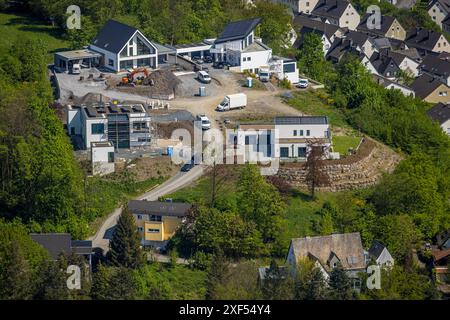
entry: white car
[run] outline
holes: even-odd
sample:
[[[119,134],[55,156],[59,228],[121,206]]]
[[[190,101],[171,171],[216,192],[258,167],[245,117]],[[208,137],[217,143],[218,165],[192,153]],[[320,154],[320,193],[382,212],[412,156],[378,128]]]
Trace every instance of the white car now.
[[[309,80],[307,79],[300,79],[297,85],[295,86],[298,88],[307,88],[309,85]]]
[[[81,68],[80,64],[73,64],[71,72],[73,74],[77,74],[75,75],[81,74]]]
[[[210,121],[206,115],[198,115],[197,117],[197,121],[201,121],[201,126],[202,130],[209,130],[211,127],[211,123]]]

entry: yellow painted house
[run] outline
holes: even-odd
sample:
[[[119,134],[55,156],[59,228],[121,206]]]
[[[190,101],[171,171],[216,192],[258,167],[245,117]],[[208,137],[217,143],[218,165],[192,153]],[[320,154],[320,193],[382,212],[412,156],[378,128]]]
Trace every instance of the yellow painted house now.
[[[168,240],[173,236],[180,225],[184,222],[186,215],[192,206],[186,203],[162,202],[156,201],[136,200],[128,201],[128,206],[135,219],[136,224],[141,237],[141,241],[142,245],[146,246],[163,247]]]

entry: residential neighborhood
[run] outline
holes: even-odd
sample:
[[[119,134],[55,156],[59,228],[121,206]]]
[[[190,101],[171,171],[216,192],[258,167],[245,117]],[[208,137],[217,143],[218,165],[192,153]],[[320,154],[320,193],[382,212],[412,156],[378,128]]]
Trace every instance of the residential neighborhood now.
[[[0,291],[0,300],[143,300],[200,301],[206,305],[213,300],[264,301],[270,309],[274,301],[326,300],[448,300],[450,296],[450,52],[450,3],[446,0],[414,1],[299,0],[209,1],[118,1],[108,4],[95,1],[71,5],[34,1],[0,1],[0,90]],[[179,316],[190,307],[176,305],[166,312]],[[205,315],[193,306],[191,315]]]

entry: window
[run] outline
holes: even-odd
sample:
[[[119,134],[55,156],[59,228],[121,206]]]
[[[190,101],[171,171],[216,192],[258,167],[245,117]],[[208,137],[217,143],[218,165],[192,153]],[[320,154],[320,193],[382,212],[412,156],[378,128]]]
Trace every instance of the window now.
[[[114,66],[114,61],[112,59],[108,59],[108,65],[110,66]]]
[[[283,65],[283,72],[286,73],[291,73],[295,72],[296,68],[296,63],[288,63]]]
[[[304,136],[304,130],[300,130],[300,136]]]
[[[98,124],[92,124],[91,128],[92,134],[104,134],[104,124],[102,123]]]
[[[248,60],[247,59],[245,56],[243,59],[244,62]]]
[[[144,55],[151,54],[154,52],[152,52],[153,50],[148,47],[140,38],[137,38],[137,55]]]
[[[294,130],[293,133],[294,136],[297,136],[297,130]]]
[[[163,221],[162,220],[162,217],[158,215],[151,215],[150,217],[150,221],[159,222]]]
[[[149,230],[148,228],[148,233],[158,233],[161,231],[158,229],[154,229],[150,228]]]
[[[141,232],[143,232],[143,227],[138,227],[138,231]]]
[[[306,2],[306,7],[309,7],[309,2]]]
[[[138,137],[138,142],[151,142],[151,138],[149,137]]]
[[[108,163],[114,163],[115,159],[114,161],[114,152],[108,152]]]
[[[249,137],[250,136],[245,136],[245,145],[249,145],[250,144]]]
[[[441,91],[443,92],[439,92],[439,96],[447,96],[447,91]]]
[[[251,57],[247,57],[247,61],[251,61]]]
[[[307,130],[306,132],[306,136],[310,136],[310,130]]]
[[[283,158],[288,158],[289,156],[289,148],[287,147],[281,147],[280,150],[280,157]]]
[[[306,158],[306,147],[299,147],[298,150],[298,157],[302,158]]]

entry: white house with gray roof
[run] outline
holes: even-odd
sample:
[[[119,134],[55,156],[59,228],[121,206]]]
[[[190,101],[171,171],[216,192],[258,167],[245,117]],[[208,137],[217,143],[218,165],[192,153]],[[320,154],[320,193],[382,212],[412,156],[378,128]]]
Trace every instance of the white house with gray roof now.
[[[175,53],[174,49],[160,45],[147,39],[142,32],[135,28],[113,20],[109,20],[100,31],[89,46],[89,50],[102,54],[102,65],[108,69],[117,72],[138,67],[147,67],[157,69],[159,63],[164,61],[168,54]]]
[[[388,250],[383,244],[378,241],[374,240],[372,244],[368,251],[369,259],[374,261],[377,265],[387,268],[389,268],[393,266],[395,261],[394,260],[394,259]]]
[[[349,2],[345,0],[322,0],[317,3],[314,9],[311,13],[314,16],[322,18],[324,22],[336,25],[342,28],[347,28],[351,30],[356,30],[356,29],[360,23],[361,18],[354,6]]]
[[[268,66],[269,61],[272,56],[272,49],[263,44],[262,40],[256,37],[255,30],[262,20],[261,18],[250,19],[232,22],[226,25],[222,33],[215,39],[213,47],[211,51],[216,61],[228,62],[234,70],[241,72],[246,71],[257,73],[261,67]]]

